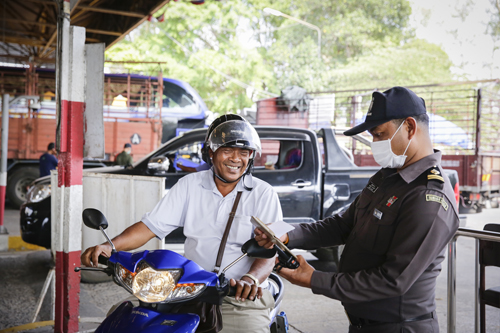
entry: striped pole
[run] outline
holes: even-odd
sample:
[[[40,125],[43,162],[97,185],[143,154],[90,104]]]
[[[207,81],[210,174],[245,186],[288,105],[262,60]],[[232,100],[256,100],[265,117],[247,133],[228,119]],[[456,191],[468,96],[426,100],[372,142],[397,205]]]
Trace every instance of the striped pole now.
[[[74,272],[74,268],[80,265],[80,258],[82,238],[81,232],[83,149],[83,123],[85,71],[85,29],[81,27],[70,27],[70,0],[63,0],[63,7],[64,12],[58,36],[62,39],[58,44],[59,52],[57,79],[58,104],[57,125],[57,143],[59,162],[58,167],[57,194],[52,200],[53,223],[52,228],[52,247],[55,252],[56,266],[55,328],[55,332],[78,332],[80,281],[80,274]]]
[[[2,150],[1,154],[0,175],[0,234],[8,234],[8,233],[4,225],[5,198],[6,193],[7,177],[7,169],[8,137],[9,115],[9,94],[3,94],[2,111],[2,131],[1,138],[2,142],[1,146]],[[3,250],[2,247],[6,247],[0,244],[0,249]]]

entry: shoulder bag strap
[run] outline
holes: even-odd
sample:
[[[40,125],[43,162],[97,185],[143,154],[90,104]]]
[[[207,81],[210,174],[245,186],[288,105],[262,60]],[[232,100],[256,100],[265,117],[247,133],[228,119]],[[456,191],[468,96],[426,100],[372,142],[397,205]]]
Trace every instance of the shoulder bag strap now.
[[[217,257],[214,272],[217,273],[219,272],[222,259],[227,241],[228,235],[235,215],[242,193],[243,192],[239,191],[236,196],[232,209],[232,211],[230,212],[226,227],[222,238]]]

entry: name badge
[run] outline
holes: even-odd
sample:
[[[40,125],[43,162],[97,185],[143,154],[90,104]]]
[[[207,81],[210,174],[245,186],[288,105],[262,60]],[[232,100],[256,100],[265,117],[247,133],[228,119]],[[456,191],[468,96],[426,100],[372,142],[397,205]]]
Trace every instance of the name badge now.
[[[382,218],[383,214],[382,212],[377,209],[374,209],[374,211],[373,216],[380,220]]]

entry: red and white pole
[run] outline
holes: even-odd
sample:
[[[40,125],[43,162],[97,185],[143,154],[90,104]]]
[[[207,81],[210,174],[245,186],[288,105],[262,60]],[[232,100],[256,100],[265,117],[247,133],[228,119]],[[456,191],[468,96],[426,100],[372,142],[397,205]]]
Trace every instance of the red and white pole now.
[[[8,93],[3,95],[2,110],[2,131],[1,138],[2,142],[1,146],[2,150],[1,154],[0,171],[0,235],[4,235],[8,233],[4,225],[4,220],[5,200],[7,180],[7,171],[8,137],[9,115],[9,97]],[[0,238],[0,251],[4,251],[8,249],[8,238]]]
[[[70,0],[63,0],[63,17],[58,35],[61,39],[58,43],[57,79],[58,104],[57,125],[57,146],[59,154],[58,175],[56,195],[52,200],[52,247],[55,252],[56,266],[55,332],[79,332],[79,312],[80,274],[74,272],[74,268],[80,266],[80,258],[82,238],[81,230],[82,220],[82,181],[83,159],[83,130],[85,70],[85,29],[81,27],[70,27]]]

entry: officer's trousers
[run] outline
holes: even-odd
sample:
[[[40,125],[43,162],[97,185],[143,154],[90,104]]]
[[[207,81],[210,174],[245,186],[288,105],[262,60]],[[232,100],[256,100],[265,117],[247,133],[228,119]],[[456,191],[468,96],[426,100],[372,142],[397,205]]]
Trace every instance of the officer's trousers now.
[[[349,329],[349,333],[439,333],[439,326],[437,318],[432,318],[424,320],[411,322],[393,323],[376,324],[370,325],[366,325],[360,328],[350,325]]]

